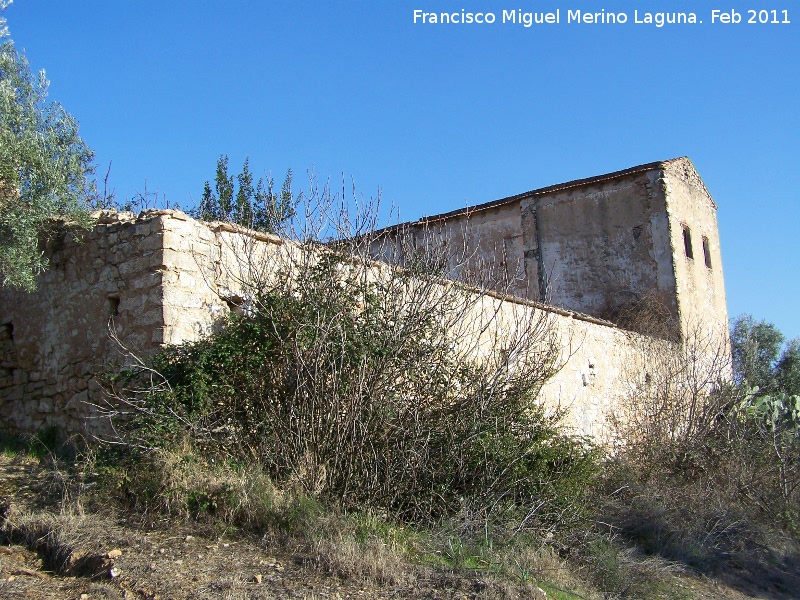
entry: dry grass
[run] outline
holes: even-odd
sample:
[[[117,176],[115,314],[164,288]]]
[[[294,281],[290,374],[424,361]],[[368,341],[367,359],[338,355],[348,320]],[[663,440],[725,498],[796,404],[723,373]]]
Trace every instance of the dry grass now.
[[[129,503],[140,512],[150,510],[178,517],[196,519],[206,517],[228,524],[256,528],[265,527],[271,523],[277,504],[282,503],[282,497],[269,478],[257,465],[233,466],[210,463],[203,457],[193,453],[187,445],[172,451],[157,450],[121,468],[112,467],[106,471],[106,484],[115,485]]]
[[[548,545],[541,546],[524,546],[504,551],[498,552],[498,561],[505,566],[506,572],[522,583],[531,582],[546,582],[546,586],[564,590],[574,590],[584,596],[589,595],[585,578],[580,578],[576,572],[575,564],[569,564],[565,559],[561,558],[553,547]]]
[[[789,449],[796,453],[797,443],[772,435],[758,422],[739,409],[745,401],[742,390],[730,384],[730,357],[727,337],[689,327],[684,340],[678,344],[646,340],[641,347],[648,373],[631,372],[629,395],[616,422],[618,439],[615,457],[606,466],[596,502],[601,509],[598,518],[607,537],[615,543],[599,552],[601,559],[594,558],[601,588],[618,590],[624,596],[657,574],[663,582],[675,576],[676,567],[715,578],[724,578],[731,586],[755,595],[772,586],[771,598],[795,598],[779,588],[800,590],[800,544],[793,521],[798,513],[797,499],[783,493],[781,483],[800,476]]]
[[[112,567],[112,560],[105,555],[111,550],[119,546],[124,536],[113,520],[93,515],[58,514],[36,511],[18,514],[5,522],[0,533],[8,542],[22,545],[38,553],[42,559],[44,568],[53,573],[70,576],[95,576]]]
[[[371,539],[364,543],[360,543],[351,536],[342,535],[337,538],[324,538],[316,540],[311,544],[311,552],[317,565],[326,573],[349,579],[366,579],[384,585],[408,585],[415,580],[413,571],[402,553],[378,539]]]
[[[252,482],[237,469],[193,461],[191,470],[178,458],[162,456],[149,469],[140,469],[141,480],[131,480],[128,472],[114,472],[127,486],[146,483],[159,494],[136,499],[132,511],[123,485],[115,496],[108,496],[109,488],[76,486],[77,474],[61,467],[59,477],[52,477],[46,460],[0,457],[0,493],[11,497],[11,509],[0,542],[10,544],[12,555],[0,554],[0,597],[77,597],[86,592],[93,598],[209,598],[386,598],[537,598],[544,589],[548,598],[567,600],[625,598],[692,598],[705,584],[671,562],[621,545],[620,538],[597,536],[572,540],[522,541],[502,547],[486,547],[459,535],[457,523],[441,531],[415,531],[368,513],[344,515],[286,490],[277,490],[258,473]],[[194,512],[186,505],[192,489],[210,490],[236,489],[236,511],[220,506],[218,515]],[[44,494],[60,476],[72,489],[85,491],[65,507],[59,493]],[[701,598],[744,598],[730,588],[718,587]],[[105,555],[112,547],[122,549],[122,555],[109,564]],[[121,569],[120,577],[108,578],[111,565]],[[49,497],[50,506],[36,505],[39,497]],[[770,598],[790,598],[789,593],[774,592]],[[226,515],[243,526],[220,520]],[[696,586],[690,595],[687,580]]]

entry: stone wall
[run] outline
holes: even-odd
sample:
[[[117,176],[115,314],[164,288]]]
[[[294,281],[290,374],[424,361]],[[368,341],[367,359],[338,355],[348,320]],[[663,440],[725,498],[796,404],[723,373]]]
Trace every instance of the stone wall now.
[[[689,162],[671,161],[664,170],[662,182],[667,200],[671,252],[674,257],[674,270],[677,283],[675,292],[682,322],[692,327],[696,326],[711,327],[721,334],[728,334],[728,320],[720,244],[716,214],[717,206],[699,176]]]
[[[488,318],[493,320],[491,333],[511,330],[509,323],[541,320],[547,336],[552,335],[557,342],[559,370],[546,382],[538,399],[545,407],[565,413],[564,425],[577,433],[601,440],[609,440],[612,433],[608,417],[618,413],[618,406],[646,378],[645,350],[655,344],[669,352],[674,348],[672,343],[647,338],[582,314],[544,306],[524,299],[495,297],[464,317],[479,323]]]
[[[673,278],[658,277],[660,272],[671,274],[669,254],[660,254],[655,250],[667,239],[665,201],[655,181],[657,173],[653,171],[640,171],[612,178],[534,195],[520,201],[520,211],[528,217],[529,225],[525,231],[531,240],[525,245],[537,249],[538,256],[526,259],[526,266],[542,280],[540,288],[550,303],[576,311],[608,318],[621,307],[654,293],[673,315],[677,317]]]
[[[93,404],[103,403],[103,395],[93,376],[127,360],[108,336],[109,325],[126,348],[143,357],[165,344],[198,339],[212,331],[231,310],[240,310],[247,300],[245,281],[266,281],[297,247],[271,235],[244,233],[227,224],[209,224],[196,221],[177,211],[148,211],[137,217],[128,213],[102,213],[95,228],[78,243],[66,232],[47,249],[52,267],[38,278],[38,290],[32,294],[4,289],[0,293],[0,414],[6,429],[26,433],[53,426],[68,434],[107,434],[108,428]],[[562,369],[546,384],[541,398],[550,406],[568,410],[570,425],[585,435],[605,436],[604,416],[621,395],[636,353],[630,334],[606,323],[567,311],[544,308],[529,301],[485,296],[475,314],[466,319],[480,319],[498,313],[498,322],[511,322],[523,312],[543,314],[560,341]]]
[[[5,428],[15,431],[30,432],[51,427],[75,433],[104,427],[91,419],[95,414],[89,402],[97,398],[91,375],[122,359],[107,334],[109,321],[131,347],[148,353],[158,347],[154,332],[162,322],[162,276],[161,221],[156,218],[138,219],[130,213],[101,214],[94,231],[83,233],[79,241],[66,231],[52,239],[45,250],[51,267],[37,279],[38,291],[33,293],[0,288],[0,411]]]

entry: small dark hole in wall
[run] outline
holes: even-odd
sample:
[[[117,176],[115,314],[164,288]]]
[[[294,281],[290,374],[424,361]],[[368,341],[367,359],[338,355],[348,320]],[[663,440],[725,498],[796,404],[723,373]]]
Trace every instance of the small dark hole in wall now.
[[[703,250],[705,263],[705,266],[710,269],[712,268],[711,258],[710,251],[709,242],[705,235],[702,239]]]
[[[244,299],[238,296],[230,296],[223,299],[230,311],[239,315],[242,315],[244,311],[243,309]]]
[[[0,378],[11,376],[16,364],[13,332],[14,328],[12,323],[8,322],[0,325]]]
[[[109,317],[115,316],[119,316],[119,310],[120,300],[119,296],[113,295],[107,296],[106,312]]]
[[[684,225],[683,230],[683,237],[686,257],[692,259],[693,257],[693,253],[690,229]]]
[[[633,227],[633,237],[635,241],[639,239],[641,235],[642,231],[642,226],[641,225]]]

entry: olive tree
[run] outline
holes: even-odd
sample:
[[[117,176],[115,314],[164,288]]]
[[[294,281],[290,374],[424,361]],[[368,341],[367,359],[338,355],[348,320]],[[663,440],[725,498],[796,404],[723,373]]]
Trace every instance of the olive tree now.
[[[758,321],[750,315],[741,315],[733,321],[731,328],[731,342],[733,357],[734,378],[737,383],[750,386],[757,386],[761,394],[782,393],[793,395],[800,395],[800,339],[794,339],[787,342],[785,337],[774,324],[763,321]]]
[[[90,224],[89,205],[94,195],[94,182],[89,178],[93,171],[93,153],[78,134],[78,123],[58,102],[47,102],[48,81],[43,70],[34,75],[26,58],[7,37],[7,29],[3,18],[0,22],[0,281],[3,285],[31,289],[35,287],[35,276],[48,265],[40,247],[41,238],[52,234],[58,221],[85,227]],[[0,0],[0,12],[11,2]]]

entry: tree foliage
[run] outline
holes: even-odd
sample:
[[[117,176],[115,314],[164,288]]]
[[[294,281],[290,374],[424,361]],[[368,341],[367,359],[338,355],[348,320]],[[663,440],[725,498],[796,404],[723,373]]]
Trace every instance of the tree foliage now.
[[[795,394],[800,393],[800,339],[795,339],[785,343],[785,337],[773,324],[762,321],[756,321],[751,315],[742,315],[734,322],[731,332],[731,341],[733,357],[734,376],[737,382],[759,387],[762,392],[780,391]]]
[[[33,289],[36,274],[46,268],[47,262],[39,248],[40,239],[53,231],[54,218],[83,226],[89,226],[88,205],[94,195],[94,183],[88,178],[93,172],[93,153],[78,134],[78,123],[58,102],[47,102],[48,81],[43,70],[34,75],[25,56],[19,53],[10,39],[0,43],[0,280],[3,284],[28,289]],[[0,30],[4,30],[4,22],[0,22]],[[0,3],[0,11],[6,6]]]
[[[236,177],[228,174],[228,157],[221,155],[217,162],[215,181],[213,191],[209,181],[205,182],[203,193],[199,206],[192,212],[192,216],[200,219],[232,222],[255,230],[275,233],[280,231],[282,225],[295,215],[294,202],[291,188],[292,174],[289,170],[279,193],[275,192],[273,179],[269,178],[265,181],[260,177],[254,185],[254,179],[249,167],[249,158],[245,159],[242,170]]]
[[[773,324],[755,320],[751,315],[742,315],[734,321],[731,330],[731,338],[734,378],[740,389],[742,400],[739,404],[740,410],[767,431],[773,438],[773,447],[778,454],[784,454],[779,450],[785,446],[795,451],[800,438],[800,339],[794,339],[785,343],[785,337]]]

